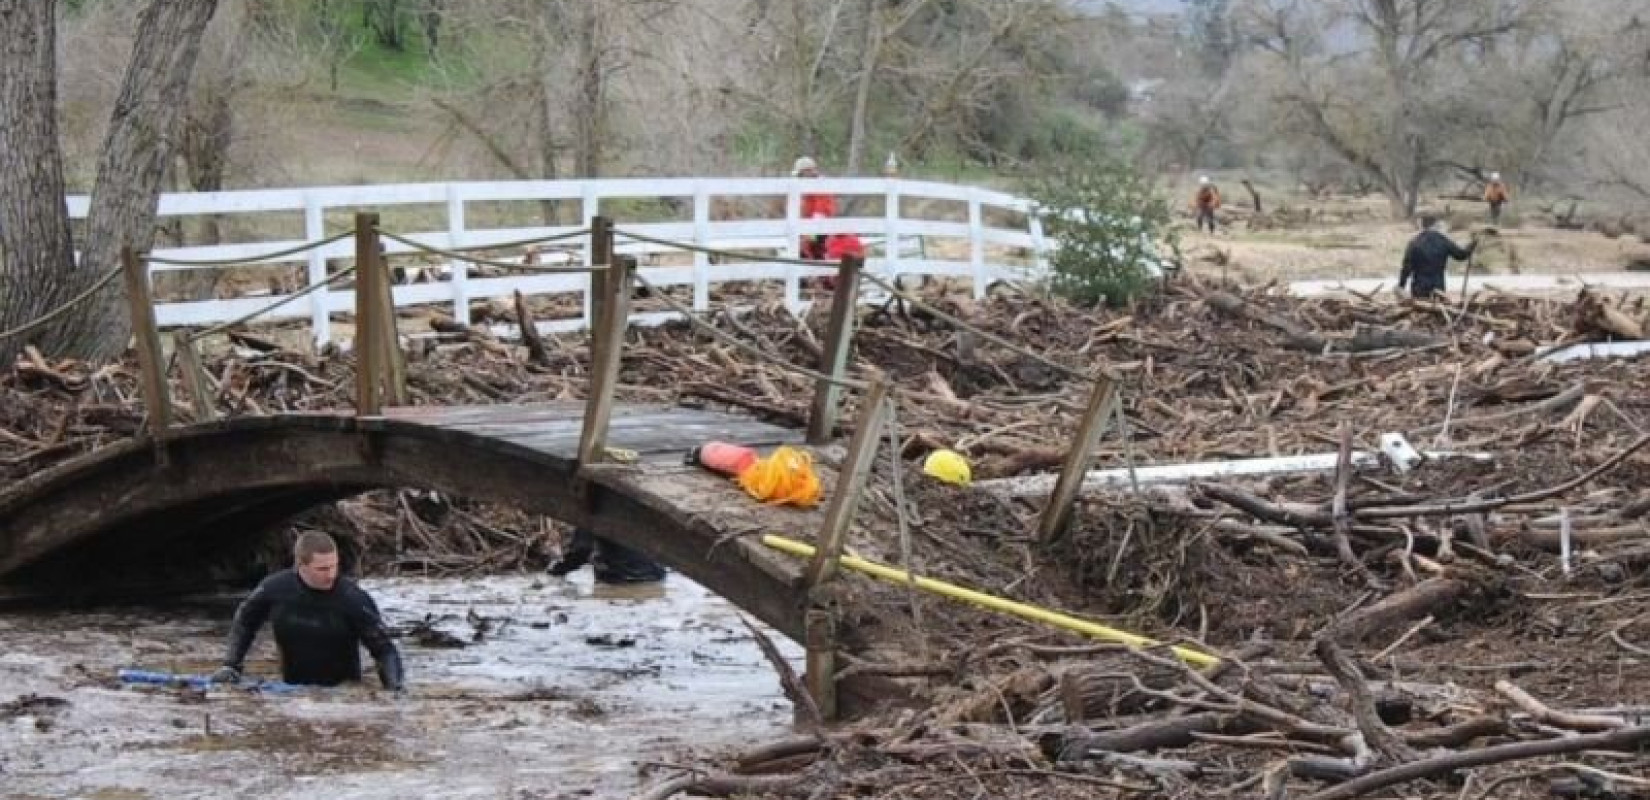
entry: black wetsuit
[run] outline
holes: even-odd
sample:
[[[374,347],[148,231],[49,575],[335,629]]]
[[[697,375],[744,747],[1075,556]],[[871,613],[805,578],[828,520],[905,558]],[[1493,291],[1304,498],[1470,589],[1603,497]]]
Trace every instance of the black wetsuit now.
[[[373,599],[352,580],[339,576],[331,590],[316,590],[304,584],[293,568],[268,576],[238,608],[231,630],[225,664],[238,670],[264,621],[270,620],[280,654],[283,680],[287,683],[329,686],[362,679],[360,648],[363,644],[374,657],[382,686],[388,689],[402,689],[404,671],[398,650],[390,639]]]
[[[1476,241],[1464,249],[1458,246],[1447,236],[1432,228],[1423,231],[1410,242],[1405,252],[1398,285],[1400,289],[1412,282],[1412,296],[1419,298],[1429,297],[1445,290],[1445,270],[1450,259],[1465,260],[1470,257],[1476,246]]]

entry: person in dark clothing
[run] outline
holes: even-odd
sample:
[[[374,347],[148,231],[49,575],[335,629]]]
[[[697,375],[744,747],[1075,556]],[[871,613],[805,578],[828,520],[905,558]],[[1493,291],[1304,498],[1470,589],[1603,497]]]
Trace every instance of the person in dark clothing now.
[[[1419,299],[1428,298],[1445,290],[1445,270],[1450,259],[1465,261],[1470,258],[1478,243],[1476,234],[1466,248],[1460,247],[1446,235],[1436,230],[1437,218],[1429,214],[1420,217],[1421,232],[1406,247],[1398,284],[1399,291],[1410,285],[1412,297]]]
[[[596,582],[614,584],[656,582],[665,579],[666,569],[643,554],[611,541],[597,537],[586,529],[576,528],[560,559],[549,567],[548,573],[554,576],[565,576],[593,562]]]
[[[295,567],[268,576],[236,610],[222,667],[213,676],[217,682],[239,683],[245,656],[264,623],[270,621],[281,659],[282,681],[294,684],[333,686],[362,679],[360,648],[363,644],[374,657],[381,685],[387,690],[400,691],[404,685],[403,667],[399,652],[391,640],[373,599],[352,580],[338,576],[338,549],[332,538],[322,532],[305,532],[295,542]]]

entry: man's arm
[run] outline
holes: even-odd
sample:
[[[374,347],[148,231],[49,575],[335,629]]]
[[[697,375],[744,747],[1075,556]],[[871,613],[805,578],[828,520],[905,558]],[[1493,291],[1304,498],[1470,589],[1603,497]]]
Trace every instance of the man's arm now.
[[[1413,240],[1406,248],[1403,258],[1401,268],[1398,284],[1398,288],[1402,289],[1406,287],[1410,278],[1414,273],[1417,250],[1417,243]]]
[[[270,615],[272,604],[267,580],[260,584],[238,607],[232,623],[223,665],[239,674],[245,658],[259,631]]]
[[[1470,258],[1477,245],[1478,241],[1475,236],[1466,248],[1463,248],[1458,245],[1449,237],[1446,236],[1442,238],[1447,244],[1450,257],[1456,260],[1464,261]]]
[[[386,690],[399,691],[404,687],[404,668],[399,652],[390,636],[374,601],[368,593],[352,583],[354,597],[350,605],[358,637],[374,659],[381,684]]]

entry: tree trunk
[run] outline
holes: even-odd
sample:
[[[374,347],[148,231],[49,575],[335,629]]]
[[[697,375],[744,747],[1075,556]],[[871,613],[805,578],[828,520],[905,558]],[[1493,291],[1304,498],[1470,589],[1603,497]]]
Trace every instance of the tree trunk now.
[[[875,76],[882,46],[882,24],[878,14],[878,0],[865,0],[863,14],[866,27],[866,36],[854,102],[846,169],[848,175],[860,175],[866,144],[870,93]]]
[[[74,270],[73,244],[66,202],[57,119],[55,0],[0,0],[0,80],[0,331],[37,319],[91,284],[96,279]],[[40,342],[48,352],[64,327],[61,322],[23,336],[0,341],[0,367],[7,368],[25,343]]]
[[[135,42],[100,155],[89,211],[85,243],[78,277],[82,286],[117,265],[123,245],[145,252],[152,246],[161,182],[176,138],[189,83],[205,28],[216,8],[217,0],[153,0],[140,16]],[[121,354],[129,333],[129,321],[116,293],[106,292],[93,305],[92,312],[74,317],[55,341],[59,354],[95,360],[111,359]]]
[[[579,9],[580,18],[578,95],[575,110],[577,135],[575,145],[575,158],[578,177],[593,178],[600,176],[602,167],[602,147],[605,134],[605,68],[604,57],[606,50],[604,15],[606,10],[594,3]]]

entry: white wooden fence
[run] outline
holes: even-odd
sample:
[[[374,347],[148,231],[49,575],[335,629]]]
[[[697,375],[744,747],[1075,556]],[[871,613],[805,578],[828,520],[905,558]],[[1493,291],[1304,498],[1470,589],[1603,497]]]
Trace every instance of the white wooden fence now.
[[[893,179],[720,179],[694,178],[401,184],[165,194],[158,205],[161,219],[212,216],[229,228],[270,229],[280,217],[302,215],[303,237],[157,249],[156,256],[199,261],[247,258],[326,238],[351,224],[344,215],[362,210],[429,209],[421,218],[446,220],[438,230],[403,230],[386,221],[382,227],[425,245],[448,249],[470,248],[578,230],[599,214],[613,219],[617,228],[656,238],[794,258],[803,235],[852,233],[871,243],[866,268],[881,276],[930,275],[969,277],[977,296],[995,279],[1023,277],[1041,263],[1047,249],[1039,223],[1025,199],[983,188]],[[461,262],[448,263],[440,282],[394,286],[395,305],[446,304],[457,321],[469,324],[469,300],[523,294],[575,293],[584,297],[583,317],[555,322],[546,327],[565,330],[586,327],[590,318],[590,277],[586,274],[477,277]],[[785,301],[794,309],[801,309],[800,280],[834,271],[758,261],[713,264],[705,254],[695,253],[690,266],[643,266],[641,274],[657,286],[692,285],[694,309],[708,308],[711,285],[728,281],[783,280]],[[279,293],[223,299],[157,302],[157,322],[163,326],[203,326],[231,320],[283,299]],[[583,212],[581,225],[477,228],[468,225],[466,216],[480,204],[517,206],[514,218],[527,218],[541,201],[575,202]],[[330,339],[329,315],[354,311],[353,291],[322,286],[307,297],[270,312],[268,319],[309,317],[318,345]],[[354,242],[347,239],[310,252],[236,268],[291,270],[305,264],[307,285],[326,281],[329,258],[354,259]],[[840,208],[852,201],[881,207],[880,215],[801,219],[801,196],[810,192],[836,195]],[[713,201],[723,198],[783,203],[783,216],[715,218]],[[687,213],[674,222],[628,220],[616,204],[672,200]],[[646,255],[670,249],[619,238],[618,253]],[[84,217],[89,200],[79,195],[68,199],[72,217]],[[221,268],[154,264],[155,273]],[[387,254],[409,253],[409,246],[386,240]],[[924,253],[936,250],[957,253],[952,258],[933,258]],[[588,243],[575,240],[585,262],[589,263]]]

